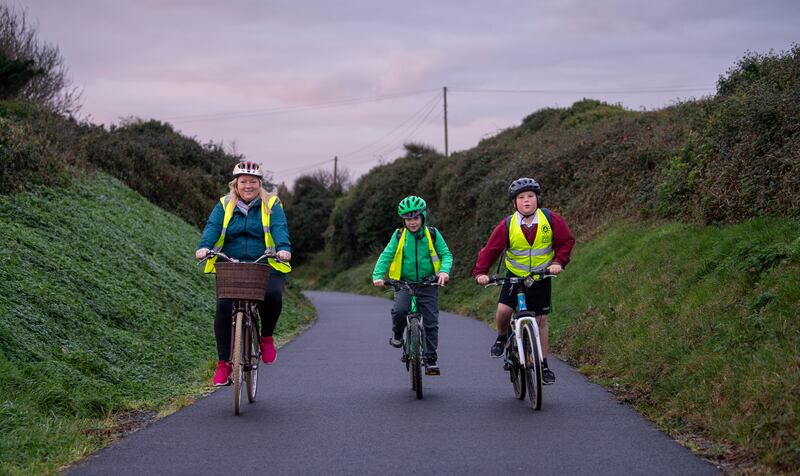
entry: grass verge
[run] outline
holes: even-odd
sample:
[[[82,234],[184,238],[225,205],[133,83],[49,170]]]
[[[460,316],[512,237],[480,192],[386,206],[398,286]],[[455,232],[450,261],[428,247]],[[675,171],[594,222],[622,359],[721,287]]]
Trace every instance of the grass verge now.
[[[208,383],[216,360],[213,333],[214,282],[194,265],[193,252],[200,235],[197,229],[156,207],[113,178],[100,174],[79,179],[68,189],[44,188],[38,192],[0,196],[0,415],[0,474],[51,474],[103,446],[116,437],[182,407],[210,390]],[[314,315],[313,307],[290,285],[285,296],[284,310],[276,333],[280,343],[307,325]]]

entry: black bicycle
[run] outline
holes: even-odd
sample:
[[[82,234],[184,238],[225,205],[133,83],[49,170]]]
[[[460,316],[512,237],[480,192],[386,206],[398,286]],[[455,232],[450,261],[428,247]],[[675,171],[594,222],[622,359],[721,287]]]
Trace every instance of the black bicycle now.
[[[258,372],[261,353],[259,340],[260,334],[257,304],[263,300],[270,274],[270,266],[260,261],[270,258],[275,258],[275,254],[265,253],[254,262],[241,262],[220,252],[211,250],[204,260],[217,255],[227,261],[215,263],[216,273],[216,293],[218,299],[233,299],[231,343],[231,355],[234,407],[234,415],[240,415],[242,395],[242,386],[246,388],[248,403],[254,403],[258,387]]]
[[[545,273],[532,273],[525,277],[505,277],[491,276],[486,287],[501,285],[507,282],[512,284],[509,292],[516,291],[517,301],[517,309],[512,316],[504,354],[504,370],[508,371],[516,399],[523,400],[528,395],[531,408],[535,410],[541,410],[542,404],[542,363],[543,357],[538,326],[534,314],[527,310],[527,304],[525,294],[525,289],[533,285],[536,280],[553,277],[556,275]]]
[[[396,292],[403,289],[408,291],[411,299],[409,311],[406,317],[407,322],[403,346],[403,354],[401,360],[405,363],[406,369],[410,375],[412,389],[416,394],[417,399],[423,399],[422,368],[425,364],[423,357],[425,352],[425,335],[422,317],[418,311],[416,293],[419,288],[427,286],[438,286],[437,278],[427,278],[421,282],[409,282],[400,280],[388,279],[384,281],[385,285],[393,286]]]

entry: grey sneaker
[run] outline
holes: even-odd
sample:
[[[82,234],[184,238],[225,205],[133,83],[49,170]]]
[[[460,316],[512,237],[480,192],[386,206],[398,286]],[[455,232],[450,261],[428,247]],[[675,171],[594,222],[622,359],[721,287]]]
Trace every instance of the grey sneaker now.
[[[403,342],[402,338],[398,339],[393,336],[389,339],[389,344],[393,347],[398,348],[402,348],[403,344]]]
[[[426,375],[433,376],[440,375],[440,370],[437,361],[436,357],[428,356],[425,360],[426,369],[425,371]]]

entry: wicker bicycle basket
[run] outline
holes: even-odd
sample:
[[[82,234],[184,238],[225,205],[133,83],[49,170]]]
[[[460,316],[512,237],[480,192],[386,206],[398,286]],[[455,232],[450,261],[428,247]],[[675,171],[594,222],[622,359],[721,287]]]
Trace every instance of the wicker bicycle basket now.
[[[246,263],[219,262],[215,264],[216,270],[216,293],[218,299],[238,299],[263,302],[270,273],[270,266],[266,264]]]

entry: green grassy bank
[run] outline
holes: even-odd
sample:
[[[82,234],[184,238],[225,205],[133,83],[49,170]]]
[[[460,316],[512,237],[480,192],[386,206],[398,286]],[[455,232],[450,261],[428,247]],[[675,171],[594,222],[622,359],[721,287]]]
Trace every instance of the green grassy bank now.
[[[800,472],[800,320],[800,222],[778,219],[753,221],[725,227],[678,224],[657,225],[618,225],[593,241],[577,246],[568,269],[554,283],[554,312],[551,318],[551,338],[555,352],[586,374],[609,387],[669,433],[700,454],[726,462],[739,469],[755,464],[765,471]],[[472,282],[461,280],[446,288],[441,295],[441,308],[492,321],[498,291],[481,289]],[[373,261],[341,273],[324,284],[324,288],[387,295],[369,285]],[[457,267],[471,267],[472,259],[457,257]]]
[[[40,192],[0,195],[0,436],[0,474],[49,474],[98,449],[119,433],[178,408],[210,389],[208,385],[215,360],[213,329],[214,281],[195,266],[193,254],[200,232],[177,217],[158,208],[116,180],[103,174],[76,179],[68,189],[42,188]],[[277,334],[282,341],[313,319],[313,308],[293,289],[288,290]]]

